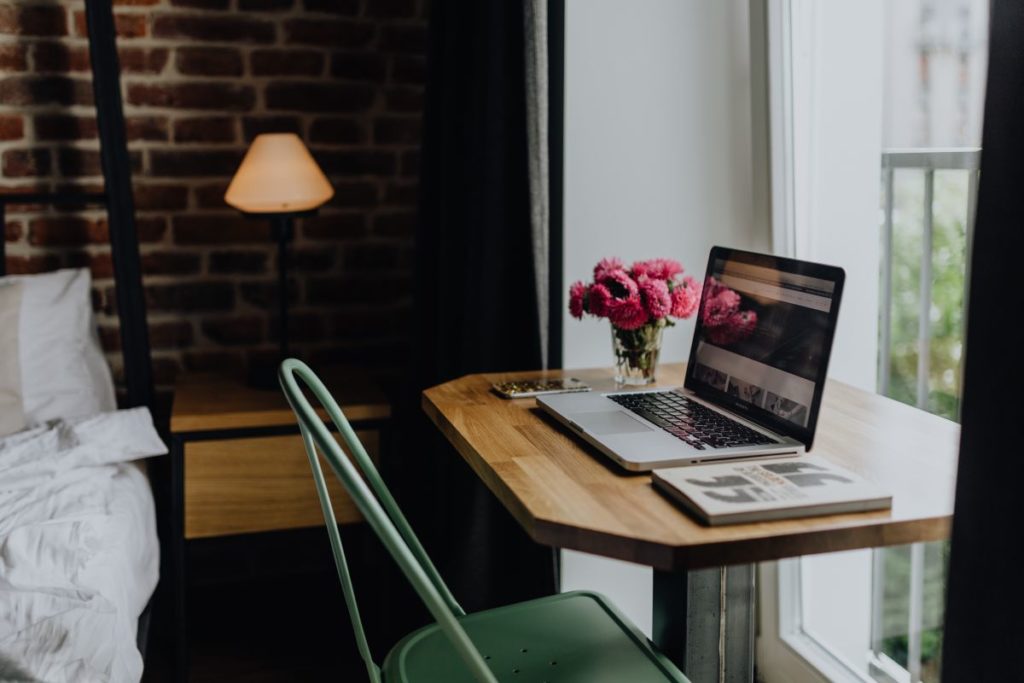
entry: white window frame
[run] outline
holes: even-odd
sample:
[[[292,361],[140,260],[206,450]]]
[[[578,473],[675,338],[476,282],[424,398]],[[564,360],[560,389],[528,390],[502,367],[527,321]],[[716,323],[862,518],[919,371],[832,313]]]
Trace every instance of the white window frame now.
[[[767,13],[762,15],[750,14],[764,22],[763,45],[757,44],[758,27],[752,26],[752,58],[760,52],[768,66],[767,86],[760,95],[768,100],[766,130],[769,137],[770,162],[767,167],[770,188],[773,248],[777,254],[800,258],[814,258],[816,199],[813,148],[817,133],[814,117],[816,70],[814,33],[817,21],[816,0],[767,0]],[[830,647],[803,624],[801,560],[796,558],[761,564],[759,569],[760,631],[757,642],[757,658],[760,677],[766,683],[791,683],[795,681],[837,681],[845,683],[909,682],[909,675],[893,661],[882,661],[868,653],[871,676]]]

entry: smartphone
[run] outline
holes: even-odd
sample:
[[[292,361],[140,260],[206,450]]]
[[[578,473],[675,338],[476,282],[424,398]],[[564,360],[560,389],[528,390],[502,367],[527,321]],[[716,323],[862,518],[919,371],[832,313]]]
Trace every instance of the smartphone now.
[[[581,392],[590,391],[590,386],[575,378],[565,378],[561,379],[547,379],[521,380],[496,383],[492,385],[494,391],[501,396],[508,399],[532,397],[549,394]]]

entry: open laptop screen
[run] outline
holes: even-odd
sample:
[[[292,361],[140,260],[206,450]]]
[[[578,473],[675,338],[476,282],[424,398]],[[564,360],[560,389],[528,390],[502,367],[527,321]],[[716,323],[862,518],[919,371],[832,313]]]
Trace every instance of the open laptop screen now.
[[[715,247],[711,253],[685,385],[715,402],[783,434],[795,437],[810,447],[831,349],[843,281],[843,271],[839,268]]]

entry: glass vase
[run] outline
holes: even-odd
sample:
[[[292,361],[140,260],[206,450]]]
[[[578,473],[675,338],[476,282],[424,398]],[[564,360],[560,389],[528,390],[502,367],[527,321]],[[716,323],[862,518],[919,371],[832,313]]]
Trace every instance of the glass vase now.
[[[612,326],[612,340],[615,359],[615,380],[618,384],[634,386],[652,384],[655,380],[655,374],[660,352],[663,331],[665,326],[663,320],[656,323],[650,323],[634,330],[626,330]]]

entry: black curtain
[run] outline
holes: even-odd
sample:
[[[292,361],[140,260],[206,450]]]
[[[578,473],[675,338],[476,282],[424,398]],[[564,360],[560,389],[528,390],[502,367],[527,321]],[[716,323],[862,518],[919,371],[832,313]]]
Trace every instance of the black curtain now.
[[[540,368],[541,358],[529,216],[523,3],[500,0],[440,0],[431,3],[429,60],[420,184],[420,217],[416,235],[415,329],[408,388],[402,408],[401,462],[396,469],[403,505],[415,511],[412,520],[458,600],[469,612],[554,592],[552,550],[534,544],[422,413],[419,393],[425,388],[472,373]]]
[[[951,551],[943,658],[943,681],[1024,681],[1024,666],[1018,658],[1024,643],[1024,486],[1024,450],[1019,426],[1024,405],[1020,388],[1024,386],[1024,347],[1017,317],[1024,245],[1024,176],[1021,172],[1024,146],[1024,4],[1016,0],[995,0],[991,5],[990,46],[979,194],[971,271],[965,365],[961,444]]]

